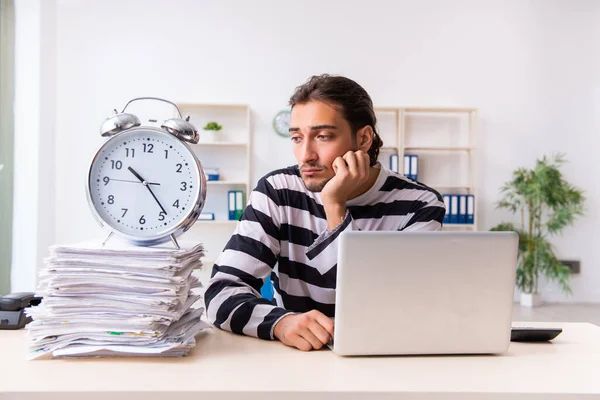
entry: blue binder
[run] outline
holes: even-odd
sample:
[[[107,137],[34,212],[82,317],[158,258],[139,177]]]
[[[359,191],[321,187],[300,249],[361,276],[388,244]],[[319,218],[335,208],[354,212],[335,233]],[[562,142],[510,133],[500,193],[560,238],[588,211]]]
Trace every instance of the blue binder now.
[[[244,200],[243,191],[239,190],[235,190],[235,217],[234,219],[239,221],[243,213],[244,209]]]
[[[410,171],[411,175],[411,179],[415,180],[416,182],[418,179],[418,156],[416,155],[411,155],[410,164],[411,164]]]
[[[394,154],[390,155],[389,163],[390,165],[389,167],[391,171],[398,173],[399,171],[399,158],[397,154]]]
[[[410,162],[410,157],[409,155],[405,155],[404,158],[404,170],[403,172],[406,177],[410,178],[411,174],[410,167],[411,163]]]
[[[467,196],[467,210],[466,223],[471,224],[475,223],[474,222],[475,207],[474,194],[473,196],[472,194]]]
[[[450,219],[449,223],[455,224],[458,223],[459,204],[458,195],[451,195],[450,207],[451,209],[450,215]]]
[[[459,195],[458,219],[458,223],[461,224],[465,224],[467,221],[467,196],[465,195]]]
[[[229,191],[228,192],[228,219],[231,220],[236,220],[236,199],[235,190],[231,190]]]

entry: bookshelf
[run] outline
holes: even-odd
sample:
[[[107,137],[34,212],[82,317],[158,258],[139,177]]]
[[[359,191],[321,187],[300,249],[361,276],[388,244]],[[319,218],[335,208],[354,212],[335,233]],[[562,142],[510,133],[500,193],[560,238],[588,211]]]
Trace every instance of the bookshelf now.
[[[389,156],[397,153],[399,160],[399,172],[404,174],[404,155],[418,155],[418,181],[435,189],[441,194],[474,195],[475,209],[473,224],[444,224],[443,230],[462,230],[473,231],[477,230],[478,197],[476,156],[478,127],[478,112],[477,108],[455,107],[374,107],[378,120],[378,131],[384,143],[380,153],[380,161],[389,167]]]
[[[251,189],[251,112],[249,105],[241,104],[207,104],[181,103],[177,105],[184,116],[190,116],[190,122],[194,124],[198,130],[200,138],[198,144],[190,145],[202,164],[204,169],[219,168],[219,181],[207,181],[207,190],[206,201],[202,212],[215,213],[215,220],[198,220],[184,235],[187,240],[202,242],[205,248],[205,264],[214,262],[235,230],[237,220],[228,220],[228,190],[242,190],[244,194],[244,207]],[[203,128],[209,121],[215,121],[224,127],[221,131],[217,132],[215,140],[207,141]],[[211,268],[212,264],[205,267]]]

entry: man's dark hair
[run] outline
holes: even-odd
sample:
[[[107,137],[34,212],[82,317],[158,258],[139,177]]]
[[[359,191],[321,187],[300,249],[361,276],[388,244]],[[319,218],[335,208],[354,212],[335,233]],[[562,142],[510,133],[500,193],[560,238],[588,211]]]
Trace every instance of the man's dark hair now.
[[[371,166],[375,165],[381,148],[383,143],[379,135],[376,131],[376,116],[373,107],[372,101],[368,93],[356,82],[348,78],[340,76],[334,76],[326,74],[312,76],[308,81],[302,85],[297,87],[294,94],[290,98],[289,104],[292,108],[297,104],[305,104],[311,101],[319,101],[329,105],[337,109],[349,123],[353,135],[356,137],[358,130],[366,126],[371,126],[374,132],[372,144],[368,151]]]

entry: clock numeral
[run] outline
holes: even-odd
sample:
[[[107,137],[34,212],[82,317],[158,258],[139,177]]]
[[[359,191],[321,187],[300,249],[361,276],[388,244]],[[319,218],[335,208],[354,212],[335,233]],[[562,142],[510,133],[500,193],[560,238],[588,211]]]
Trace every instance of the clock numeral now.
[[[153,153],[153,149],[154,145],[152,144],[148,144],[144,143],[143,146],[144,150],[143,151],[147,153]]]
[[[168,159],[168,150],[164,150],[165,152],[165,159]]]
[[[187,189],[187,183],[185,182],[181,182],[182,187],[179,189],[182,191],[186,191]]]
[[[131,157],[134,158],[135,149],[131,148],[131,149],[129,148],[124,149],[126,150],[126,157],[130,157],[129,156],[131,152]]]
[[[173,207],[179,208],[179,200],[177,200],[173,203]]]
[[[125,217],[126,214],[128,210],[127,208],[122,208],[121,210],[123,211],[122,218]]]
[[[120,170],[122,167],[122,162],[118,160],[117,161],[113,160],[111,160],[112,169],[115,169]]]
[[[114,204],[114,195],[109,195],[108,198],[107,202],[109,203],[107,204],[112,204],[110,205]]]
[[[165,219],[165,215],[167,215],[163,212],[160,212],[159,215],[158,221],[159,219],[159,221],[163,221]]]
[[[103,179],[103,181],[105,185],[105,186],[109,183],[110,179],[108,176],[105,176]]]
[[[183,172],[181,171],[182,169],[182,164],[178,163],[177,165],[176,163],[177,168],[176,172],[179,173]]]
[[[146,221],[144,217],[144,215],[142,215],[139,220],[139,223],[143,225],[144,223],[145,225]]]

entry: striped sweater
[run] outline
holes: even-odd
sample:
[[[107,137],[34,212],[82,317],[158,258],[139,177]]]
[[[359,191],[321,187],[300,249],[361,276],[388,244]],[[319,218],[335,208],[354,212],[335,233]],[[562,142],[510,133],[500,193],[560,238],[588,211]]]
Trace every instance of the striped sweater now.
[[[320,194],[306,189],[297,166],[275,171],[260,179],[231,238],[215,263],[205,295],[205,301],[208,318],[216,327],[236,333],[272,340],[274,325],[287,314],[305,312],[315,309],[334,318],[338,238],[342,232],[356,230],[380,230],[433,231],[441,228],[445,210],[443,199],[436,191],[418,182],[413,181],[378,164],[380,171],[374,186],[365,193],[347,202],[347,211],[343,222],[330,232]],[[265,280],[270,277],[273,282],[275,291],[273,302],[261,297],[260,290]]]

